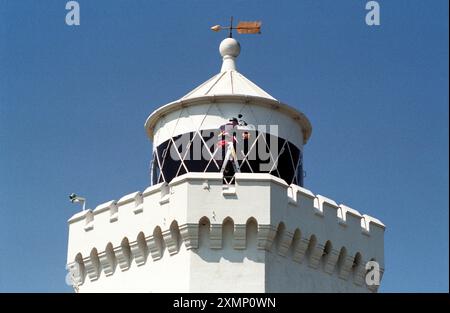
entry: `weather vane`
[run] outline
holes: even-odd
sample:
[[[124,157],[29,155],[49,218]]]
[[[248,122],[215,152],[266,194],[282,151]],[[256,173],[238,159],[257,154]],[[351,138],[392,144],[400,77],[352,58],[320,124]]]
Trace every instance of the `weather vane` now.
[[[222,30],[229,30],[229,38],[232,38],[232,31],[233,29],[237,30],[238,35],[239,34],[260,34],[261,32],[261,24],[263,24],[259,21],[243,21],[239,22],[237,26],[233,28],[233,17],[231,17],[230,22],[230,26],[226,26],[216,25],[211,27],[211,30],[218,32]]]

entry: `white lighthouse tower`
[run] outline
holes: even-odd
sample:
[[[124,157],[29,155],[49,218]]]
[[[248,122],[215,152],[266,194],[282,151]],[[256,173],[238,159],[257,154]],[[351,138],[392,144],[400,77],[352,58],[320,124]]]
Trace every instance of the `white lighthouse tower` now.
[[[153,159],[151,169],[151,186],[142,191],[138,191],[78,213],[69,219],[68,266],[76,290],[80,292],[375,292],[379,285],[366,283],[367,261],[376,261],[382,273],[384,266],[384,226],[379,220],[303,188],[303,155],[304,147],[311,135],[312,127],[306,116],[292,107],[277,100],[237,71],[236,60],[240,53],[240,45],[233,37],[221,41],[219,50],[223,60],[220,72],[181,98],[157,109],[146,120],[145,129],[153,145]]]

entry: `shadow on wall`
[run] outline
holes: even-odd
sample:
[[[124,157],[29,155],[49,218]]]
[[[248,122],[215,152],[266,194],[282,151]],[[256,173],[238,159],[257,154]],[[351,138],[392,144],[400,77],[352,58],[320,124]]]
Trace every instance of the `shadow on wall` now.
[[[366,262],[364,256],[359,252],[354,253],[347,251],[346,247],[334,246],[330,240],[323,242],[313,234],[303,234],[299,228],[289,231],[283,222],[278,223],[277,228],[273,225],[259,225],[254,217],[250,217],[245,224],[239,224],[235,225],[233,219],[226,217],[221,224],[211,224],[209,219],[205,216],[200,219],[198,224],[181,224],[181,230],[176,220],[172,221],[169,228],[163,231],[157,225],[153,230],[152,235],[146,236],[142,231],[131,241],[125,236],[119,245],[115,246],[110,242],[99,252],[95,247],[91,249],[90,254],[84,258],[79,252],[72,263],[68,263],[68,269],[77,285],[82,285],[87,277],[92,281],[98,280],[102,271],[107,276],[113,275],[117,270],[126,271],[132,266],[142,266],[149,261],[156,262],[164,257],[175,257],[183,246],[197,255],[207,263],[219,263],[224,261],[234,263],[244,263],[248,260],[259,263],[267,263],[267,257],[272,258],[283,257],[292,262],[303,263],[314,270],[322,269],[326,273],[330,275],[336,274],[340,278],[344,280],[350,279],[361,286],[367,273],[365,266]],[[378,287],[374,285],[371,290],[376,291]],[[370,261],[377,261],[373,257]],[[381,276],[385,270],[381,269]]]
[[[253,218],[249,218],[246,224],[236,228],[232,219],[228,217],[224,219],[223,224],[211,224],[207,217],[203,217],[199,223],[199,248],[192,251],[205,261],[213,263],[224,259],[230,262],[241,263],[245,259],[251,260],[263,264],[265,255],[263,250],[257,249],[257,236],[258,230],[257,221]]]

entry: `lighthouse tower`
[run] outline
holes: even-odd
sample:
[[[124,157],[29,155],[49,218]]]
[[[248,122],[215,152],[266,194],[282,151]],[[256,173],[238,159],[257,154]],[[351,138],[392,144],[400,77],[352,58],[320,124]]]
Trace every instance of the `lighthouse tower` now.
[[[69,219],[68,268],[75,290],[81,292],[377,292],[378,284],[367,284],[366,275],[372,269],[366,266],[370,260],[378,265],[375,269],[382,273],[384,268],[384,226],[379,220],[303,188],[303,166],[304,146],[311,136],[312,128],[306,116],[294,108],[277,100],[237,71],[236,61],[241,51],[240,44],[233,37],[221,41],[219,49],[223,61],[220,72],[181,98],[158,108],[146,120],[145,129],[153,145],[151,172],[151,185],[143,191],[137,191],[76,214]]]

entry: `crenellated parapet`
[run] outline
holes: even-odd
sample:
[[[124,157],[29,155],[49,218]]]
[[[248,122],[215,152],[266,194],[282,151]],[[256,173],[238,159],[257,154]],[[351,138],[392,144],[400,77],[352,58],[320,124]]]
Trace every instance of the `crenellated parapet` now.
[[[119,272],[127,272],[132,268],[176,258],[180,251],[201,254],[202,248],[221,253],[230,250],[240,253],[250,249],[305,266],[311,271],[319,271],[360,286],[364,284],[366,261],[375,260],[384,268],[383,242],[385,226],[378,220],[332,200],[295,185],[288,185],[282,180],[268,174],[236,174],[235,186],[223,186],[221,173],[188,173],[173,180],[168,184],[159,184],[98,206],[94,209],[77,213],[69,219],[69,237],[68,260],[69,269],[80,286],[87,282],[93,283],[102,276],[114,276]]]

